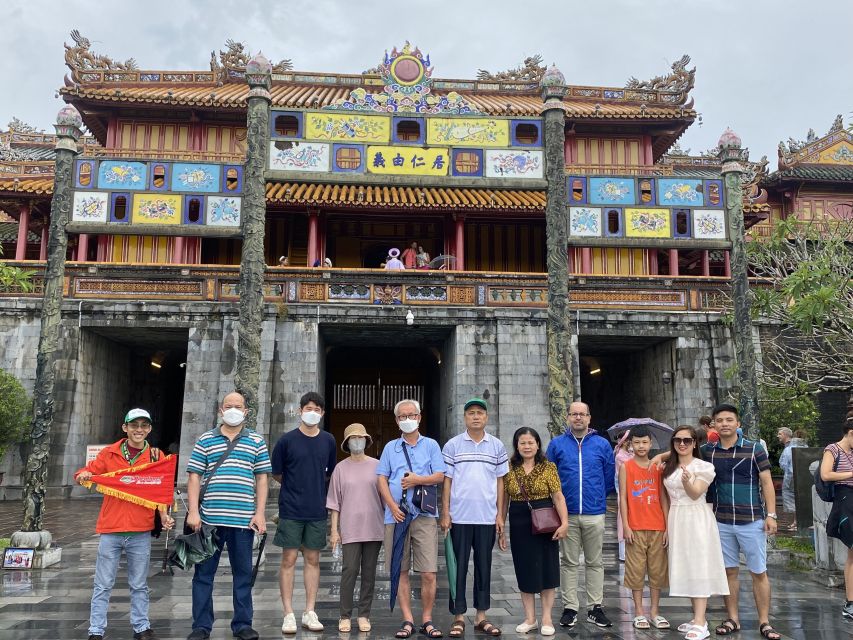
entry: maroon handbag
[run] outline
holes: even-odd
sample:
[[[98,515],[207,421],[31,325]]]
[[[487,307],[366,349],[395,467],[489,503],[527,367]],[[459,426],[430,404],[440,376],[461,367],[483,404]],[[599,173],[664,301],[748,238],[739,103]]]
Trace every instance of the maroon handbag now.
[[[517,479],[522,497],[527,503],[531,517],[531,524],[532,534],[536,535],[554,533],[561,525],[561,520],[553,504],[549,506],[533,508],[531,504],[525,487],[521,477],[516,470]]]

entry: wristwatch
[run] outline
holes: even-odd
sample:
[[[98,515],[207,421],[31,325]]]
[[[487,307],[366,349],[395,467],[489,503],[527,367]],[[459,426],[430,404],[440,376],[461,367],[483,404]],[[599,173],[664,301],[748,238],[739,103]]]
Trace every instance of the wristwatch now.
[[[775,520],[778,520],[778,515],[774,512],[768,512],[766,515],[766,516]]]

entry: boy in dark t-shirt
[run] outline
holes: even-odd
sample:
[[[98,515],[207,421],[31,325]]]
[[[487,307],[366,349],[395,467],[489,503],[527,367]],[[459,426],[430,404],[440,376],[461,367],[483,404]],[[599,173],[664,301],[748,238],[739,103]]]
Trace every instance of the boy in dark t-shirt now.
[[[297,630],[295,615],[292,606],[293,584],[296,560],[301,547],[304,561],[304,582],[306,597],[306,608],[301,621],[303,628],[313,632],[323,631],[323,627],[314,610],[319,581],[319,552],[326,546],[326,494],[327,484],[336,463],[336,448],[334,436],[318,427],[323,416],[324,400],[317,392],[308,392],[300,398],[301,420],[298,428],[283,435],[276,444],[272,456],[273,477],[282,484],[279,496],[279,521],[273,543],[283,548],[281,564],[281,596],[284,610],[283,633],[295,634]]]

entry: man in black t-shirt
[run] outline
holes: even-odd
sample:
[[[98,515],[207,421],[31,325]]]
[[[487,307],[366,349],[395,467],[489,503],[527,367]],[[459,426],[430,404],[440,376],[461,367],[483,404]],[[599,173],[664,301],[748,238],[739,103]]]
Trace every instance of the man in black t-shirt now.
[[[319,427],[324,411],[324,400],[317,392],[308,392],[300,398],[301,418],[299,427],[281,436],[274,448],[272,458],[273,477],[282,485],[279,496],[279,521],[273,543],[283,548],[280,571],[280,587],[284,613],[282,633],[294,635],[297,631],[296,620],[292,605],[293,587],[296,560],[301,547],[304,561],[304,583],[306,595],[306,607],[301,623],[303,628],[313,632],[323,631],[323,627],[314,610],[319,581],[319,554],[326,544],[326,496],[327,484],[336,463],[336,446],[334,437]]]

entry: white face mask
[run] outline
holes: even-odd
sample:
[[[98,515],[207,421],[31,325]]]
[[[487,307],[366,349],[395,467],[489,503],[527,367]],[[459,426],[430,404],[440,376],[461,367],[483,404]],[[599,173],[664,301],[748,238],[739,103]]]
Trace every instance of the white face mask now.
[[[321,422],[322,416],[319,412],[313,411],[307,411],[302,413],[301,418],[303,423],[308,426],[315,426]]]
[[[418,421],[413,419],[407,419],[399,421],[399,427],[402,432],[408,434],[413,432],[418,429],[419,425]]]
[[[360,454],[358,453],[363,453],[366,448],[367,438],[363,437],[351,437],[348,441],[348,447],[351,453]]]
[[[222,414],[223,422],[229,426],[235,427],[241,424],[245,421],[245,415],[243,410],[233,407],[225,410]]]

